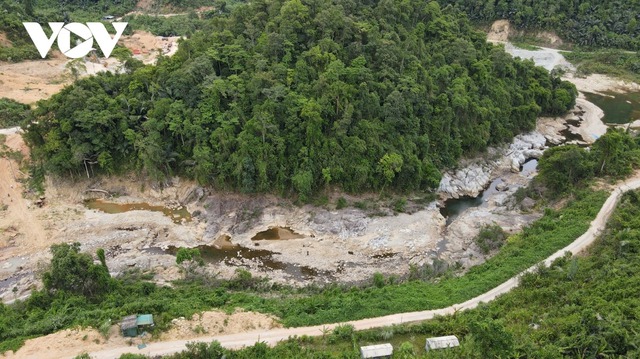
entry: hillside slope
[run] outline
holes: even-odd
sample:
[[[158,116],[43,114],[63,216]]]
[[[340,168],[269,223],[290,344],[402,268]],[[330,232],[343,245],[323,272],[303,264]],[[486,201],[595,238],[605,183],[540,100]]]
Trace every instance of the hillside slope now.
[[[476,152],[532,128],[539,113],[561,114],[574,104],[575,88],[527,62],[512,59],[500,48],[486,43],[484,35],[474,30],[464,16],[452,9],[442,11],[436,2],[411,1],[405,4],[356,2],[343,5],[322,2],[306,5],[299,0],[279,1],[268,4],[260,1],[236,7],[230,16],[212,19],[210,30],[195,33],[190,40],[181,43],[179,52],[156,67],[143,67],[123,76],[104,75],[80,81],[38,107],[38,124],[26,130],[35,157],[42,160],[48,170],[64,175],[85,173],[85,164],[97,172],[116,172],[141,169],[158,181],[177,174],[197,179],[200,183],[247,192],[266,191],[285,193],[295,190],[303,200],[316,191],[335,185],[352,192],[394,188],[402,191],[421,190],[436,187],[440,179],[439,168],[454,165],[461,155]]]

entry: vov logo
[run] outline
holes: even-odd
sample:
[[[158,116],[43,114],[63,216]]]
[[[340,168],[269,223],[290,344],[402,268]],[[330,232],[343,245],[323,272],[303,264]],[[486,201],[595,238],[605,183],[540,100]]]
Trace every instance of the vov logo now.
[[[89,22],[85,24],[79,23],[73,23],[65,24],[61,22],[52,22],[48,23],[52,33],[51,37],[47,37],[40,24],[32,22],[25,22],[23,24],[37,49],[42,57],[45,58],[56,39],[60,51],[70,58],[80,58],[86,56],[93,48],[93,40],[95,40],[107,59],[108,58],[122,34],[128,23],[124,22],[116,22],[112,23],[117,34],[112,38],[107,31],[103,23],[95,22]],[[73,33],[84,41],[71,49],[71,33]]]

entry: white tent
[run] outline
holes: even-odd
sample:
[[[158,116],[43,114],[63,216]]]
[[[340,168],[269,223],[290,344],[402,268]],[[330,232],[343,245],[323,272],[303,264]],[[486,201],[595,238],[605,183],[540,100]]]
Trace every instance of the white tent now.
[[[362,359],[377,358],[391,358],[393,351],[393,346],[388,343],[386,344],[381,344],[368,346],[364,346],[360,348],[361,356]]]
[[[452,336],[435,337],[431,338],[427,338],[426,341],[425,349],[428,351],[432,349],[439,349],[455,347],[459,346],[459,341],[457,337],[452,335]]]

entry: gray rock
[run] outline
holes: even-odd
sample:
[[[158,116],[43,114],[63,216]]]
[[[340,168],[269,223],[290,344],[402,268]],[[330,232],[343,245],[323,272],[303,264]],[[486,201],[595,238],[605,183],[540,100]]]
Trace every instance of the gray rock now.
[[[530,149],[532,150],[527,150],[523,151],[523,154],[526,159],[532,159],[530,158],[538,159],[543,156],[543,152],[542,150],[534,149]]]
[[[450,171],[444,173],[439,186],[438,192],[445,197],[454,198],[458,198],[464,196],[476,197],[488,186],[492,178],[491,176],[493,171],[500,166],[504,166],[511,169],[512,172],[520,172],[520,168],[528,159],[541,157],[546,145],[547,140],[541,133],[535,132],[532,132],[516,136],[508,148],[503,147],[495,150],[499,160],[495,161],[484,159],[480,159],[478,163],[474,163],[454,172]]]
[[[491,175],[492,169],[487,165],[473,164],[465,168],[459,170],[454,173],[445,173],[440,183],[438,191],[450,197],[457,198],[461,196],[467,196],[476,197],[480,192],[484,190],[491,180]]]
[[[531,198],[527,197],[526,197],[522,200],[521,205],[521,209],[524,210],[528,211],[533,209],[536,203],[536,201]]]
[[[502,182],[497,184],[496,185],[495,187],[497,191],[506,191],[510,188],[509,187],[506,183]]]

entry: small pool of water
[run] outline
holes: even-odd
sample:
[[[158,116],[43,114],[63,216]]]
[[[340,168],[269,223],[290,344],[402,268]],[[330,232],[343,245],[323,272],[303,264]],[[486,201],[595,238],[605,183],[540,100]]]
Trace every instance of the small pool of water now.
[[[272,227],[264,231],[259,232],[253,237],[250,239],[255,241],[260,240],[284,240],[304,238],[304,236],[295,232],[289,227]]]
[[[604,123],[619,124],[625,124],[640,119],[640,92],[620,94],[611,92],[605,92],[601,95],[599,94],[584,92],[586,98],[604,111],[604,116],[602,120]]]
[[[266,250],[243,247],[232,243],[229,236],[222,236],[215,241],[213,245],[202,245],[196,247],[199,251],[206,264],[214,264],[223,263],[229,265],[237,265],[238,262],[233,261],[234,258],[242,258],[254,261],[262,270],[280,270],[298,280],[311,280],[319,277],[330,278],[331,272],[321,271],[314,268],[306,266],[301,266],[276,260],[272,256],[279,253]],[[165,250],[158,247],[151,247],[143,250],[145,253],[158,255],[163,254],[169,254],[175,256],[180,248],[175,246],[170,246]]]
[[[101,211],[106,213],[113,214],[128,212],[128,211],[141,210],[160,212],[172,219],[174,223],[190,222],[192,218],[186,207],[182,206],[174,209],[164,206],[154,206],[147,203],[118,203],[108,202],[101,199],[91,199],[84,202],[85,207]]]
[[[446,224],[447,226],[453,222],[461,213],[470,208],[479,206],[483,204],[482,195],[480,195],[477,197],[464,196],[456,199],[448,199],[444,202],[444,206],[440,208],[440,212],[442,216],[446,218]]]
[[[491,182],[489,186],[476,197],[465,196],[454,199],[449,199],[444,202],[444,206],[440,210],[442,216],[446,218],[446,224],[447,226],[453,222],[461,213],[470,208],[480,206],[492,195],[497,192],[496,186],[504,181],[500,177]]]
[[[521,167],[521,174],[525,176],[529,176],[537,171],[538,160],[536,159],[528,159]]]

